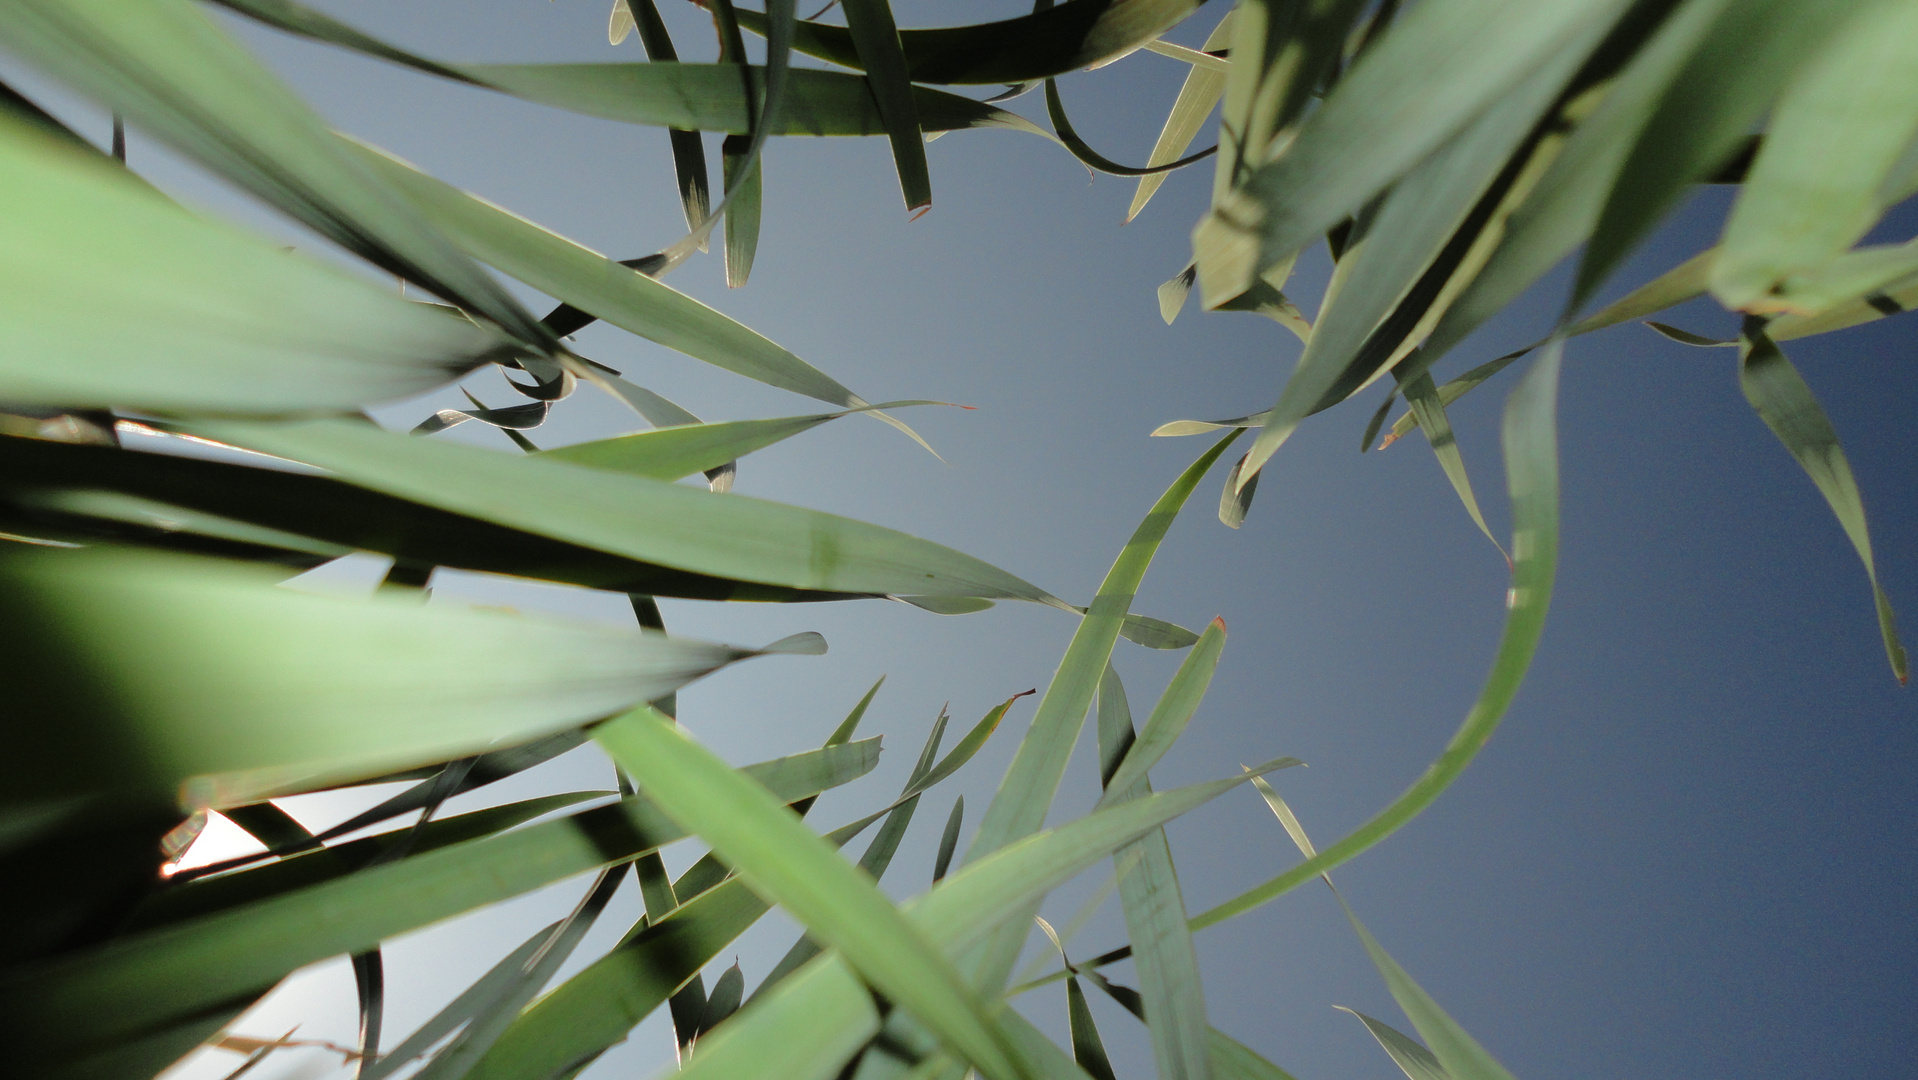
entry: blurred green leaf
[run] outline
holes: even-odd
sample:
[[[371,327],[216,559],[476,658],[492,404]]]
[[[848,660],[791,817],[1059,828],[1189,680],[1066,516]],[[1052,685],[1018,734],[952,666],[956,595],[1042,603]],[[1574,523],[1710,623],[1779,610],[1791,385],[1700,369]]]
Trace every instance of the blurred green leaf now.
[[[1748,318],[1740,342],[1740,385],[1748,401],[1803,468],[1824,497],[1860,557],[1871,584],[1881,633],[1892,671],[1902,685],[1910,678],[1906,653],[1898,637],[1893,609],[1877,579],[1864,507],[1854,476],[1829,419],[1789,359],[1764,333],[1761,319]]]
[[[389,937],[649,851],[687,835],[643,796],[495,836],[434,850],[233,910],[118,939],[53,960],[16,966],[0,976],[0,1003],[36,1043],[10,1047],[22,1061],[52,1061],[99,1050],[235,998],[257,995],[296,967],[335,955],[358,951]],[[870,770],[877,760],[876,739],[802,754],[743,770],[788,802],[846,782]]]
[[[1828,42],[1816,49],[1787,88],[1771,118],[1766,137],[1726,225],[1722,251],[1712,270],[1712,291],[1727,307],[1758,309],[1766,292],[1795,274],[1816,268],[1861,238],[1882,213],[1878,190],[1918,132],[1918,69],[1909,63],[1909,43],[1918,38],[1918,8],[1901,0],[1879,0],[1856,6],[1849,18],[1828,7],[1821,16],[1839,24]]]
[[[0,560],[0,587],[11,597],[6,649],[22,666],[14,680],[13,716],[40,732],[14,748],[4,766],[8,802],[96,791],[121,801],[178,799],[193,806],[235,805],[450,759],[555,732],[662,695],[754,651],[558,620],[438,606],[379,596],[360,600],[275,589],[278,576],[230,563],[125,551],[16,551]]]
[[[1380,1045],[1405,1074],[1408,1080],[1452,1080],[1436,1058],[1425,1047],[1382,1022],[1357,1011],[1341,1006],[1335,1006],[1359,1019]]]
[[[1918,275],[1918,240],[1904,244],[1868,246],[1842,254],[1813,269],[1787,277],[1763,303],[1752,306],[1813,315],[1863,297],[1879,296]]]
[[[404,198],[364,170],[339,148],[323,121],[188,0],[23,0],[0,7],[0,31],[12,53],[99,101],[173,147],[362,257],[494,322],[529,346],[548,348],[552,336],[496,283],[411,210]]]
[[[1512,1080],[1511,1074],[1466,1032],[1383,950],[1341,897],[1340,902],[1360,939],[1395,999],[1431,1047],[1431,1056],[1437,1059],[1447,1080]],[[1413,1080],[1424,1080],[1407,1069]]]
[[[1289,1074],[1253,1051],[1213,1028],[1210,1032],[1210,1048],[1212,1067],[1216,1080],[1293,1080]]]
[[[0,321],[13,345],[0,365],[0,397],[17,405],[114,406],[160,411],[283,413],[336,411],[425,391],[503,353],[507,340],[435,308],[411,304],[321,262],[283,251],[266,239],[193,215],[134,181],[116,163],[77,151],[10,118],[0,117],[0,170],[8,212],[0,223]]]

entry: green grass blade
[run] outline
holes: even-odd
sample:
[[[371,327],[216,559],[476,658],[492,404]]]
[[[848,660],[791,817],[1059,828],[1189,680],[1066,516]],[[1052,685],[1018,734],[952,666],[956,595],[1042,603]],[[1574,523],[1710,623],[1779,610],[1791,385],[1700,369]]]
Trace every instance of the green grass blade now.
[[[1146,163],[1148,168],[1164,165],[1179,158],[1191,144],[1223,96],[1227,77],[1225,71],[1204,66],[1194,66],[1186,78]],[[1165,180],[1164,173],[1150,173],[1140,178],[1126,215],[1128,223],[1137,217]],[[1226,49],[1232,40],[1233,12],[1229,10],[1205,40],[1202,48],[1207,54]]]
[[[1235,234],[1241,257],[1201,264],[1201,281],[1209,306],[1248,287],[1262,269],[1290,255],[1348,216],[1446,142],[1560,50],[1591,47],[1595,30],[1611,22],[1624,5],[1618,0],[1461,0],[1452,3],[1414,6],[1346,74],[1281,155],[1248,178],[1244,197],[1227,200],[1201,228]],[[1249,235],[1244,223],[1257,223]]]
[[[1740,344],[1740,386],[1753,408],[1798,462],[1826,500],[1856,550],[1871,584],[1881,633],[1892,671],[1902,685],[1909,680],[1907,655],[1899,640],[1892,606],[1877,579],[1865,511],[1855,478],[1828,417],[1785,354],[1764,333],[1760,320],[1748,319]]]
[[[1223,619],[1215,618],[1175,674],[1147,720],[1143,730],[1125,751],[1115,773],[1104,780],[1109,792],[1101,803],[1128,797],[1134,785],[1144,778],[1183,733],[1206,693],[1220,658],[1226,637]]]
[[[1092,606],[1080,624],[993,799],[967,852],[967,862],[975,861],[1040,828],[1051,805],[1097,687],[1117,641],[1121,623],[1153,557],[1192,490],[1239,433],[1234,430],[1188,467],[1156,502],[1111,567]],[[1003,986],[1026,930],[1022,920],[995,941],[982,969],[992,985]]]
[[[1510,1073],[1448,1015],[1380,946],[1340,897],[1348,918],[1395,999],[1431,1047],[1431,1053],[1441,1065],[1448,1080],[1513,1080]]]
[[[898,32],[905,65],[912,81],[952,85],[1013,84],[1064,74],[1114,59],[1159,36],[1194,12],[1204,0],[1068,0],[1056,6],[1025,16],[998,22],[937,29],[908,29]],[[844,28],[802,20],[796,25],[795,50],[853,69],[863,69],[863,55],[852,32]],[[765,16],[743,8],[738,13],[740,26],[755,33],[764,34]]]
[[[1769,324],[1767,330],[1774,341],[1785,341],[1846,328],[1918,308],[1918,276],[1891,285],[1876,293],[1829,308],[1815,315],[1786,315]]]
[[[1508,400],[1502,431],[1509,492],[1513,502],[1513,583],[1508,595],[1506,620],[1490,674],[1471,710],[1438,759],[1398,798],[1349,835],[1302,864],[1192,919],[1196,931],[1263,904],[1366,850],[1416,816],[1461,775],[1495,731],[1522,682],[1541,636],[1557,563],[1559,493],[1556,438],[1556,397],[1562,341],[1552,342]]]
[[[1068,1027],[1074,1059],[1092,1080],[1117,1080],[1081,987],[1076,978],[1067,977]]]
[[[9,802],[98,790],[126,803],[142,800],[219,807],[359,780],[548,735],[670,691],[754,651],[591,625],[471,609],[423,606],[405,599],[322,596],[276,588],[278,576],[220,561],[103,551],[17,552],[0,561],[0,583],[18,614],[5,631],[8,651],[24,665],[17,674],[19,721],[60,723],[0,765]],[[94,687],[113,685],[124,698],[103,699]]]
[[[347,143],[365,165],[404,193],[423,215],[475,257],[580,310],[647,339],[748,378],[851,409],[866,403],[838,382],[760,334],[646,274],[634,271],[481,199],[461,191],[369,146]]]
[[[681,1080],[829,1080],[879,1030],[880,1020],[871,993],[836,956],[817,959],[780,985],[780,992],[748,1004],[734,1020],[702,1042],[698,1052],[674,1075]]]
[[[1362,389],[1398,360],[1437,320],[1437,314],[1477,268],[1471,257],[1530,156],[1538,124],[1604,32],[1607,20],[1593,18],[1553,43],[1551,54],[1498,93],[1497,97],[1394,185],[1375,211],[1362,219],[1363,241],[1350,245],[1338,264],[1336,292],[1328,292],[1298,364],[1288,378],[1238,477],[1240,487],[1251,480],[1307,415]],[[1267,248],[1267,257],[1284,257],[1291,248]],[[1362,60],[1350,77],[1358,80],[1368,67]],[[1299,137],[1303,141],[1312,129],[1309,121]],[[1390,47],[1390,34],[1379,47]]]
[[[935,859],[933,878],[933,884],[938,884],[946,875],[949,870],[956,850],[964,815],[964,804],[963,795],[956,798],[943,831]]]
[[[1115,872],[1134,962],[1137,969],[1158,1075],[1164,1080],[1211,1080],[1206,1013],[1198,962],[1168,841],[1162,828],[1114,854]],[[1100,805],[1119,805],[1151,794],[1147,770],[1168,748],[1198,705],[1224,642],[1223,624],[1215,620],[1161,697],[1142,736],[1135,738],[1121,680],[1109,665],[1102,679],[1098,703],[1098,740],[1106,791]],[[1069,979],[1068,996],[1085,1007],[1075,979]],[[1075,1053],[1080,1041],[1074,1028]]]
[[[675,480],[709,470],[853,412],[937,403],[924,401],[900,401],[833,413],[772,419],[686,425],[541,450],[540,457],[661,480]]]
[[[162,454],[124,453],[116,449],[0,436],[0,505],[10,515],[30,513],[36,534],[61,521],[80,525],[88,535],[74,535],[75,542],[95,543],[103,533],[129,543],[173,549],[184,534],[167,532],[167,522],[175,520],[206,535],[269,543],[280,552],[319,552],[291,562],[303,569],[338,547],[378,552],[421,565],[446,566],[660,596],[775,601],[846,599],[856,595],[751,583],[680,570],[423,505],[324,477]],[[209,554],[235,554],[230,544]],[[110,528],[119,521],[146,528]]]
[[[1883,0],[1861,6],[1811,58],[1786,91],[1770,121],[1763,144],[1726,225],[1722,252],[1712,271],[1713,293],[1730,308],[1748,308],[1789,276],[1831,260],[1864,235],[1880,215],[1879,189],[1909,143],[1918,135],[1918,74],[1907,61],[1909,42],[1918,38],[1918,9],[1909,4]]]
[[[1745,0],[1730,6],[1662,91],[1620,167],[1581,259],[1570,305],[1576,310],[1695,182],[1707,178],[1744,146],[1752,128],[1795,72],[1870,0],[1839,0],[1811,6],[1786,0]]]
[[[0,120],[0,168],[8,211],[0,226],[0,323],[14,344],[0,363],[0,397],[17,404],[279,414],[347,409],[422,392],[503,353],[507,340],[437,309],[410,303],[321,261],[285,252],[273,241],[191,214],[129,178],[124,169],[96,154],[84,154],[9,117]]]
[[[1776,287],[1771,295],[1753,307],[1813,315],[1869,296],[1879,296],[1918,275],[1918,241],[1903,244],[1868,246],[1839,255],[1816,268],[1794,275]]]
[[[636,798],[523,829],[429,852],[237,909],[119,939],[56,960],[15,967],[0,977],[0,1001],[39,1042],[13,1047],[25,1060],[52,1060],[138,1034],[244,995],[259,994],[293,969],[324,958],[367,948],[389,937],[643,853],[686,834],[646,799]],[[744,771],[788,802],[846,782],[870,770],[877,760],[876,740],[789,757]]]
[[[755,256],[761,221],[763,168],[760,161],[754,160],[745,168],[752,146],[750,138],[734,135],[722,141],[722,178],[727,194],[721,208],[724,214],[724,252],[726,281],[729,288],[743,287],[747,282]]]
[[[352,483],[427,505],[624,556],[704,574],[823,591],[875,594],[906,593],[1051,601],[1050,595],[1018,578],[950,549],[876,526],[731,494],[723,495],[568,464],[407,437],[343,421],[277,425],[207,422],[189,425],[195,434],[317,465]]]
[[[557,921],[539,930],[456,997],[401,1043],[365,1069],[358,1080],[381,1080],[399,1068],[426,1054],[433,1046],[468,1023],[491,1003],[502,999],[536,954],[560,925]]]
[[[949,777],[968,762],[992,735],[1013,703],[1034,692],[1028,691],[1013,696],[991,710],[934,766],[922,774],[915,776],[902,797],[913,795],[928,789]]]
[[[1135,177],[1168,173],[1200,161],[1216,152],[1217,145],[1174,161],[1138,167],[1120,164],[1098,153],[1074,129],[1065,111],[1055,78],[1045,81],[1045,95],[1049,119],[1059,140],[1081,163],[1093,170],[1113,175]]]
[[[1213,1028],[1210,1033],[1210,1044],[1212,1065],[1216,1080],[1294,1080],[1289,1074],[1253,1051]]]
[[[340,150],[322,120],[197,8],[183,0],[23,0],[0,9],[0,29],[13,53],[122,114],[151,134],[362,257],[492,321],[529,346],[545,349],[553,339],[508,293],[408,208],[402,197],[361,168]]]
[[[1382,1022],[1357,1011],[1341,1006],[1334,1006],[1357,1018],[1404,1073],[1408,1080],[1452,1080],[1436,1058],[1425,1047]]]
[[[931,205],[931,189],[923,136],[920,130],[907,66],[895,20],[887,0],[842,0],[848,34],[855,46],[861,68],[866,72],[879,113],[884,120],[907,209],[911,212]]]
[[[925,940],[873,885],[827,843],[788,814],[777,798],[697,745],[652,711],[644,709],[619,717],[596,730],[595,737],[663,807],[707,841],[742,877],[805,924],[812,935],[841,952],[867,980],[938,1033],[984,1073],[1005,1080],[1028,1073],[950,962]]]
[[[1423,372],[1400,387],[1413,415],[1426,434],[1430,447],[1468,514],[1481,532],[1510,563],[1509,557],[1486,523],[1477,501],[1443,403],[1429,372]]]

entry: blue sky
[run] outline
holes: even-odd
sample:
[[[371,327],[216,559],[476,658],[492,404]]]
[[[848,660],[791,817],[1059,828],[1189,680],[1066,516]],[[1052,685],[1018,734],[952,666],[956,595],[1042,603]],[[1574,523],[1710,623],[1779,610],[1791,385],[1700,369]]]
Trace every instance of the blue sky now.
[[[1904,1075],[1918,1047],[1906,974],[1918,963],[1918,850],[1912,843],[1914,700],[1887,672],[1863,572],[1816,492],[1738,394],[1732,351],[1687,349],[1630,325],[1572,343],[1560,402],[1565,531],[1558,592],[1534,670],[1504,726],[1465,778],[1419,820],[1335,876],[1381,942],[1518,1077]],[[698,257],[670,280],[794,350],[871,400],[922,396],[978,406],[912,414],[944,464],[872,420],[847,418],[744,461],[738,490],[898,527],[988,559],[1063,596],[1084,601],[1146,507],[1205,441],[1146,437],[1169,419],[1239,415],[1271,404],[1298,342],[1262,318],[1188,312],[1171,328],[1160,321],[1152,289],[1181,266],[1211,182],[1206,166],[1173,177],[1138,222],[1120,226],[1133,183],[1088,174],[1053,144],[1009,132],[960,132],[931,143],[934,209],[908,222],[883,140],[779,140],[767,149],[765,226],[751,284],[726,291],[715,254]],[[1249,522],[1235,533],[1214,521],[1216,475],[1173,529],[1136,609],[1196,627],[1221,614],[1231,635],[1207,704],[1156,777],[1161,786],[1215,777],[1284,753],[1310,762],[1274,780],[1323,845],[1399,792],[1438,751],[1474,698],[1496,641],[1506,575],[1418,440],[1360,456],[1372,395],[1308,422],[1269,467]],[[831,826],[889,798],[943,702],[966,724],[1012,693],[1045,684],[1073,628],[1061,612],[1017,606],[948,619],[885,603],[787,607],[667,602],[668,626],[698,636],[755,643],[814,628],[833,643],[828,657],[764,659],[683,694],[682,719],[700,738],[737,762],[815,745],[879,674],[889,678],[866,724],[893,751],[874,777],[823,801],[814,820]],[[663,133],[556,113],[245,27],[240,33],[338,126],[617,258],[658,249],[683,232]],[[1396,1075],[1342,1004],[1406,1026],[1323,888],[1312,887],[1199,937],[1213,1022],[1305,1080]],[[1912,362],[1909,325],[1897,319],[1787,346],[1843,437],[1867,503],[1885,588],[1918,622],[1918,444],[1901,391]],[[328,9],[428,55],[487,60],[640,60],[637,44],[605,45],[606,0],[339,3]],[[576,896],[574,882],[404,940],[388,950],[393,1032],[405,1030]],[[1249,791],[1220,800],[1170,830],[1189,907],[1200,911],[1296,861],[1285,834]],[[1142,161],[1183,72],[1174,60],[1144,54],[1063,83],[1082,133],[1109,156]],[[711,420],[796,414],[816,406],[598,327],[578,348]],[[925,803],[887,882],[898,896],[924,888],[940,822],[960,791],[975,823],[1032,711],[1026,701],[975,763]],[[302,977],[254,1026],[351,1040],[350,980],[338,964]],[[1495,532],[1506,518],[1495,431],[1509,376],[1456,405],[1452,418]],[[625,619],[623,599],[442,575],[438,594]],[[1705,191],[1635,258],[1620,284],[1644,279],[1710,243],[1724,193]],[[184,198],[311,242],[178,164],[134,133],[133,164]],[[1448,374],[1531,339],[1555,312],[1557,277],[1453,355]],[[636,419],[584,390],[538,439],[555,444],[638,428]],[[650,1075],[671,1061],[670,1037],[657,1017],[586,1075]],[[1122,1078],[1150,1076],[1150,1051],[1129,1017],[1094,1001]],[[609,767],[582,751],[497,793],[609,784]],[[1178,660],[1123,644],[1115,662],[1142,712]],[[783,952],[794,931],[774,918],[740,942],[749,987]],[[998,18],[1016,6],[898,3],[904,25]],[[671,0],[665,12],[689,58],[711,46],[697,10]],[[1089,808],[1097,780],[1084,747],[1060,796],[1062,814]],[[1087,954],[1118,944],[1116,901],[1078,939]],[[398,427],[460,400],[450,392],[377,414]],[[1728,336],[1731,317],[1697,303],[1670,321]],[[636,896],[622,896],[587,946],[608,944],[635,915]],[[1063,1000],[1044,990],[1022,1004],[1062,1034]],[[1302,266],[1297,295],[1314,301],[1327,270],[1321,253]],[[1218,3],[1174,37],[1196,42],[1225,9]],[[1088,878],[1047,909],[1063,918],[1098,882]],[[509,403],[494,375],[468,383],[492,404]],[[182,1073],[219,1076],[231,1058]]]

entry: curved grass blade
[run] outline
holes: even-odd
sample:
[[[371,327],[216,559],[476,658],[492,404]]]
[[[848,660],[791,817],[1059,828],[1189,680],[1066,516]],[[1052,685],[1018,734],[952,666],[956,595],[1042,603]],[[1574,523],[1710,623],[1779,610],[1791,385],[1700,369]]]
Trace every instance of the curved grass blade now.
[[[960,27],[902,30],[897,33],[911,81],[950,85],[1010,84],[1027,82],[1095,66],[1134,50],[1186,19],[1204,0],[1070,0],[1015,19]],[[803,20],[797,24],[794,47],[798,52],[862,71],[862,54],[848,29]],[[741,27],[763,35],[765,16],[743,8],[738,13]]]
[[[1563,339],[1552,341],[1507,401],[1502,432],[1509,490],[1513,506],[1513,584],[1508,594],[1506,621],[1491,671],[1477,701],[1438,759],[1399,797],[1357,829],[1318,855],[1265,883],[1194,917],[1191,927],[1198,931],[1258,906],[1365,851],[1430,805],[1466,768],[1495,731],[1520,686],[1541,634],[1555,576],[1558,538],[1558,480],[1556,430],[1557,382]]]
[[[952,967],[856,869],[839,857],[835,849],[794,819],[765,790],[694,743],[651,710],[641,708],[606,723],[594,736],[663,806],[702,836],[742,877],[805,924],[811,934],[841,952],[875,986],[936,1031],[986,1075],[1008,1080],[1028,1073],[971,990]]]
[[[1187,76],[1147,161],[1147,167],[1160,166],[1179,158],[1189,146],[1223,96],[1228,68],[1195,65]],[[1127,212],[1126,222],[1135,219],[1165,180],[1164,174],[1153,173],[1141,177]],[[1226,48],[1231,43],[1234,12],[1229,10],[1204,41],[1204,54],[1210,54]],[[1161,299],[1162,316],[1165,311],[1166,301],[1162,290]]]
[[[81,153],[9,116],[0,117],[0,189],[9,211],[0,222],[0,320],[12,345],[0,365],[0,397],[17,405],[121,407],[149,410],[276,414],[349,410],[364,403],[404,397],[445,383],[508,350],[508,340],[434,307],[406,302],[328,264],[284,251],[268,240],[189,213],[128,177],[126,170],[98,155]]]
[[[1908,62],[1904,45],[1918,36],[1918,7],[1882,0],[1861,6],[1808,61],[1786,91],[1771,118],[1765,138],[1726,225],[1721,254],[1712,271],[1713,293],[1729,307],[1754,309],[1767,292],[1794,275],[1837,257],[1866,233],[1882,212],[1878,190],[1918,132],[1918,74]]]
[[[694,229],[708,216],[710,201],[709,181],[703,142],[698,131],[671,129],[668,134],[683,211],[688,229]],[[654,0],[637,0],[638,7],[629,7],[629,14],[649,59],[654,62],[677,62],[678,55]]]
[[[552,336],[501,287],[408,208],[405,200],[342,153],[321,119],[193,5],[179,0],[23,0],[0,9],[0,30],[14,53],[129,118],[150,133],[362,257],[492,321],[529,347],[543,352],[553,345]]]
[[[1892,671],[1902,685],[1909,680],[1909,668],[1905,650],[1899,641],[1893,609],[1876,576],[1869,532],[1861,496],[1851,469],[1829,419],[1793,365],[1764,332],[1762,320],[1748,316],[1740,341],[1740,385],[1747,399],[1819,489],[1857,551],[1871,584],[1881,633]]]
[[[35,1043],[11,1047],[26,1061],[52,1061],[136,1035],[241,996],[261,993],[288,972],[313,961],[362,949],[409,930],[636,856],[687,834],[642,796],[504,834],[443,848],[227,912],[134,935],[51,961],[17,966],[0,976],[0,1001]],[[788,802],[845,783],[870,770],[878,759],[875,739],[765,763],[743,771]]]
[[[929,594],[1051,601],[1051,595],[983,562],[891,530],[737,495],[722,496],[638,477],[402,436],[343,421],[277,425],[203,422],[187,425],[195,434],[320,466],[351,482],[409,500],[614,553],[693,571],[825,591]]]
[[[866,72],[879,113],[884,120],[907,210],[912,212],[931,205],[929,171],[906,62],[894,17],[887,0],[843,0],[848,35],[855,45],[860,67]]]
[[[1397,1065],[1409,1080],[1452,1080],[1438,1060],[1425,1047],[1382,1022],[1350,1008],[1334,1006],[1358,1019]]]
[[[1142,167],[1135,167],[1119,164],[1093,150],[1074,130],[1065,112],[1055,79],[1047,79],[1044,84],[1049,118],[1059,139],[1075,157],[1088,168],[1114,175],[1139,177],[1166,173],[1187,166],[1212,155],[1218,149],[1217,145],[1175,161]]]

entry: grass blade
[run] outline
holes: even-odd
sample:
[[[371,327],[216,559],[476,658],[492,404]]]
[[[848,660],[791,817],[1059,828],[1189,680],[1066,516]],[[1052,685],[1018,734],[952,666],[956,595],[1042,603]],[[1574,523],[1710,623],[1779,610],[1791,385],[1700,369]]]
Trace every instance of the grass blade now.
[[[958,796],[944,828],[936,855],[932,882],[936,885],[945,877],[949,869],[955,852],[963,821],[964,807],[963,796]]]
[[[1076,977],[1067,977],[1067,991],[1069,1032],[1074,1059],[1092,1080],[1117,1080],[1114,1073],[1082,989]]]
[[[1146,163],[1148,168],[1160,166],[1177,159],[1185,152],[1223,96],[1226,82],[1226,71],[1206,66],[1194,66],[1187,76]],[[1127,223],[1136,218],[1166,179],[1163,173],[1150,173],[1140,178],[1126,216]],[[1202,49],[1208,54],[1223,50],[1231,43],[1234,12],[1228,11],[1205,40]],[[1162,293],[1162,314],[1166,302]]]
[[[1429,372],[1423,372],[1400,387],[1418,426],[1422,427],[1434,454],[1468,514],[1483,534],[1509,563],[1510,559],[1486,523],[1475,496],[1443,403]]]
[[[1447,1080],[1514,1080],[1509,1073],[1467,1033],[1383,950],[1341,897],[1341,904],[1360,939],[1395,999],[1431,1047],[1431,1054],[1440,1064]]]
[[[1495,731],[1522,682],[1542,632],[1555,575],[1558,538],[1558,478],[1556,432],[1556,398],[1562,339],[1551,343],[1508,400],[1502,430],[1509,492],[1513,503],[1513,584],[1509,592],[1505,625],[1491,671],[1476,702],[1438,759],[1399,797],[1350,834],[1306,862],[1192,919],[1193,930],[1203,929],[1258,906],[1365,851],[1430,805],[1466,768]]]
[[[1909,680],[1909,668],[1905,651],[1899,640],[1892,606],[1877,579],[1863,503],[1852,470],[1826,414],[1785,354],[1764,334],[1762,320],[1748,317],[1740,342],[1740,386],[1751,405],[1798,462],[1826,500],[1859,555],[1871,583],[1881,634],[1893,673],[1902,685]]]
[[[1122,751],[1123,756],[1114,774],[1105,779],[1107,794],[1100,803],[1129,797],[1135,784],[1142,781],[1184,731],[1206,693],[1220,658],[1226,637],[1225,625],[1221,618],[1215,618],[1177,671],[1148,718],[1143,732]],[[1125,726],[1131,728],[1129,716]]]
[[[691,741],[651,710],[643,709],[619,717],[598,729],[594,737],[668,810],[700,835],[749,882],[804,923],[811,934],[840,951],[870,982],[939,1033],[987,1075],[1006,1080],[1027,1074],[980,1002],[952,967],[856,869],[838,856],[836,850],[789,815],[774,796]]]
[[[1041,700],[1033,720],[967,851],[970,863],[1040,829],[1120,632],[1120,625],[1152,559],[1177,514],[1198,482],[1239,434],[1233,430],[1184,471],[1154,505],[1113,564]],[[994,944],[983,969],[992,985],[1004,985],[1026,928],[1023,918]]]
[[[338,410],[419,393],[503,354],[507,339],[431,307],[409,303],[320,261],[282,251],[276,243],[188,213],[137,182],[106,158],[77,152],[8,116],[0,119],[0,168],[9,212],[0,223],[0,323],[15,345],[0,363],[0,397],[17,404],[276,414]]]
[[[1357,1011],[1341,1006],[1334,1006],[1359,1019],[1406,1076],[1408,1080],[1452,1080],[1436,1058],[1425,1047],[1380,1021]]]
[[[931,206],[929,171],[907,67],[895,21],[888,0],[842,0],[848,34],[855,46],[861,67],[867,74],[876,105],[885,125],[908,212]]]

